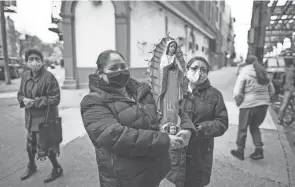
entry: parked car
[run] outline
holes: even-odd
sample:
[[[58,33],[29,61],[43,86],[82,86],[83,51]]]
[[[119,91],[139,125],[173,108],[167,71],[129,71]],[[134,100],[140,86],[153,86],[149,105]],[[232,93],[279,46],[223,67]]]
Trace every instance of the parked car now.
[[[23,66],[18,58],[13,57],[9,57],[8,60],[9,60],[8,67],[9,65],[10,76],[12,79],[17,78],[19,78],[21,75],[23,70]],[[5,73],[4,62],[4,58],[2,57],[0,57],[0,80],[5,80]]]

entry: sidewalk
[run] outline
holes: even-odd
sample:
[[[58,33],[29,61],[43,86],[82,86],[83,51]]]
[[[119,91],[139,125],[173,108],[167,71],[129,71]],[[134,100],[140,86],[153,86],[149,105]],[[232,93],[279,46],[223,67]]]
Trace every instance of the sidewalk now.
[[[253,150],[253,144],[249,133],[245,153],[245,160],[241,161],[231,156],[230,150],[235,147],[235,140],[237,132],[237,109],[232,104],[231,94],[233,84],[236,76],[231,74],[236,72],[236,68],[223,68],[220,70],[210,72],[209,76],[211,83],[219,89],[223,94],[225,98],[229,112],[230,124],[228,131],[222,136],[215,139],[214,158],[213,168],[211,180],[209,187],[258,187],[262,186],[269,187],[288,187],[295,186],[295,159],[290,146],[286,138],[282,128],[273,122],[272,118],[276,118],[276,114],[271,110],[261,129],[264,143],[265,159],[260,161],[252,161],[248,157]],[[0,180],[0,186],[7,187],[9,186],[14,187],[40,187],[44,186],[51,187],[90,187],[99,186],[99,182],[97,166],[95,159],[94,147],[85,133],[80,114],[80,102],[84,95],[88,93],[88,89],[83,89],[79,90],[62,90],[60,109],[60,114],[63,119],[63,138],[60,160],[64,168],[64,176],[50,184],[43,184],[43,179],[51,172],[51,166],[48,160],[44,162],[38,162],[38,172],[31,178],[23,182],[19,180],[20,175],[25,171],[25,161],[26,157],[19,162],[24,164],[19,166],[17,170],[4,178]],[[8,98],[0,93],[0,98]],[[9,97],[16,97],[12,93]],[[222,76],[222,82],[219,81]]]
[[[294,161],[294,157],[290,151],[287,144],[284,139],[274,132],[267,130],[262,131],[265,144],[265,159],[261,161],[251,161],[249,158],[244,161],[240,161],[232,157],[229,152],[230,149],[236,147],[234,142],[237,126],[231,125],[227,133],[222,137],[216,139],[213,169],[211,181],[209,187],[258,187],[262,186],[269,187],[289,187],[294,186],[294,179],[289,179],[289,176],[292,177],[292,171],[294,174]],[[92,187],[99,186],[99,179],[97,171],[97,166],[95,160],[95,155],[93,146],[87,135],[74,140],[63,147],[60,160],[64,168],[65,173],[63,177],[47,185],[43,184],[42,180],[47,176],[50,171],[51,166],[49,162],[38,162],[38,173],[29,179],[23,182],[19,181],[19,176],[24,172],[24,168],[14,173],[3,180],[0,181],[0,186],[23,187],[40,187],[44,186],[49,187]],[[251,141],[249,138],[247,142],[246,156],[250,154],[252,145]],[[285,159],[286,154],[288,158]]]
[[[6,82],[1,80],[0,83],[0,94],[5,93],[15,92],[18,91],[21,79],[19,78],[17,79],[13,79],[12,78],[11,83],[10,85],[6,85],[5,83]]]
[[[0,83],[0,94],[7,93],[17,92],[19,88],[20,84],[21,78],[17,78],[19,79],[12,79],[10,85],[6,85],[5,82],[6,81],[1,80]],[[54,74],[60,85],[60,87],[63,83],[65,70],[59,66],[56,66],[55,69],[48,69],[48,71],[52,72]]]

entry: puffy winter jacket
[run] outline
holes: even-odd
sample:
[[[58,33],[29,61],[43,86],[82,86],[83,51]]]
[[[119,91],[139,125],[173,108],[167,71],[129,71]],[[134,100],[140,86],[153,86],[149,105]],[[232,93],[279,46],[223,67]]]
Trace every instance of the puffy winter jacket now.
[[[234,89],[233,94],[234,98],[236,98],[241,95],[242,97],[241,101],[242,101],[239,107],[242,108],[250,108],[258,106],[267,105],[269,105],[270,101],[270,96],[274,94],[275,91],[272,83],[271,82],[268,84],[264,85],[260,85],[257,80],[257,78],[253,64],[252,64],[245,66],[240,74],[237,79]]]
[[[168,151],[170,143],[169,137],[166,133],[158,132],[159,128],[159,121],[157,117],[155,101],[154,101],[148,85],[140,83],[130,78],[126,88],[129,95],[133,95],[134,102],[123,95],[107,92],[95,87],[91,87],[91,93],[85,96],[81,103],[81,114],[85,128],[96,149],[96,157],[99,170],[100,186],[103,187],[156,187],[169,171],[171,167],[170,159]],[[183,122],[182,125],[186,125],[185,117],[181,116]],[[192,124],[187,116],[187,123]]]

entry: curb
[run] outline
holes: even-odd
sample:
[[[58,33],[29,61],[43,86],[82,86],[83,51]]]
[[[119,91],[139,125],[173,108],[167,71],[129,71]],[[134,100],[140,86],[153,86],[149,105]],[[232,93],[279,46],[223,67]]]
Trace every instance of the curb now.
[[[285,155],[287,172],[288,172],[289,184],[291,186],[295,186],[295,164],[294,159],[295,161],[295,156],[293,153],[292,147],[293,149],[295,148],[291,145],[290,144],[284,130],[283,126],[278,125],[277,122],[277,114],[271,106],[269,109],[272,117],[277,128],[278,138],[278,139],[280,142]]]
[[[17,89],[10,89],[6,90],[0,90],[0,94],[6,93],[10,93],[17,92],[19,90]]]

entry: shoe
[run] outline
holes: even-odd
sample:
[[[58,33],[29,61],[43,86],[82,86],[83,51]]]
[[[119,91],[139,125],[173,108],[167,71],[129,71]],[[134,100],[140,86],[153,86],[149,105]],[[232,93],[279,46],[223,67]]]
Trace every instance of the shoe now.
[[[23,180],[25,180],[32,176],[37,170],[37,167],[35,163],[29,163],[27,167],[27,168],[26,172],[22,175],[20,179]]]
[[[244,151],[243,151],[239,149],[235,150],[231,150],[231,154],[235,157],[241,160],[244,160]]]
[[[256,160],[264,159],[263,149],[255,149],[255,150],[250,156],[251,159]]]
[[[48,183],[55,180],[63,175],[63,169],[60,167],[56,168],[53,168],[51,173],[44,181],[44,183]]]

